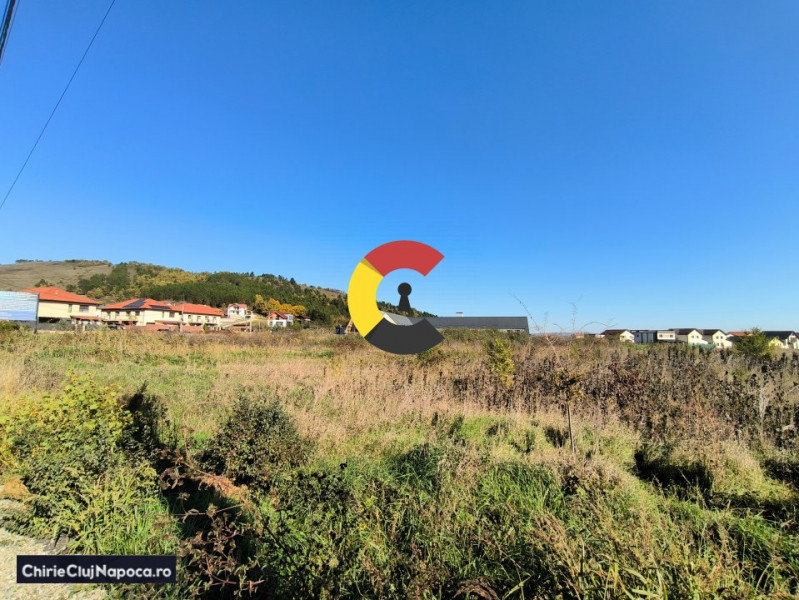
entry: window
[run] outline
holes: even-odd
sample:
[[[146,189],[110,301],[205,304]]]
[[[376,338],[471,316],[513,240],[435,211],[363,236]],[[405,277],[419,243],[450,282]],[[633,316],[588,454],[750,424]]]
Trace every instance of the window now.
[[[89,311],[89,306],[87,305],[81,305],[79,309],[79,312],[82,313],[88,313]]]

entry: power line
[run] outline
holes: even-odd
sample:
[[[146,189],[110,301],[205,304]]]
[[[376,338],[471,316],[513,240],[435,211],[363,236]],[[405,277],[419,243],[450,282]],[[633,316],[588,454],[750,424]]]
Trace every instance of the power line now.
[[[7,0],[6,8],[4,14],[2,23],[0,23],[0,62],[1,64],[4,52],[10,33],[14,18],[17,0]]]
[[[85,59],[107,18],[116,1],[112,0],[105,14],[99,24],[96,30],[61,94],[28,154],[26,158],[0,204],[0,211],[1,211],[33,154],[58,108],[66,94]]]

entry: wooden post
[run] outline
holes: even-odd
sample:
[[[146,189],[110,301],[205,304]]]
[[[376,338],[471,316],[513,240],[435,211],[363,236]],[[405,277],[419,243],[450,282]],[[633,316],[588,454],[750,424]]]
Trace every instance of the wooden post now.
[[[572,453],[575,453],[576,451],[575,443],[573,433],[570,408],[570,404],[567,400],[566,406],[568,426],[568,430],[571,448]]]

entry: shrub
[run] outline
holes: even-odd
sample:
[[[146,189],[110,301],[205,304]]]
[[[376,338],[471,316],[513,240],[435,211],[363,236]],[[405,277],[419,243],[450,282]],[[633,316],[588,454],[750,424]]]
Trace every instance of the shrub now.
[[[513,348],[509,341],[500,337],[492,337],[486,344],[486,351],[488,358],[489,368],[492,373],[498,380],[503,387],[508,388],[513,384],[515,369],[515,365],[512,352]]]
[[[61,533],[73,534],[80,529],[81,515],[93,501],[98,482],[109,474],[127,469],[136,475],[126,485],[135,480],[135,489],[157,490],[155,470],[141,457],[141,449],[152,444],[142,437],[143,431],[135,426],[139,416],[122,406],[116,388],[100,386],[87,377],[73,377],[68,385],[57,393],[43,393],[20,398],[7,413],[0,415],[0,455],[4,460],[4,470],[18,473],[32,494],[32,509],[24,524],[35,533],[57,536]],[[122,503],[127,496],[123,495],[117,499]],[[130,495],[130,502],[139,501]]]
[[[293,421],[277,401],[267,401],[263,398],[254,400],[242,395],[236,402],[230,414],[221,429],[209,443],[209,447],[202,459],[215,473],[225,476],[236,484],[268,489],[276,473],[303,464],[309,451],[309,443],[300,436]]]

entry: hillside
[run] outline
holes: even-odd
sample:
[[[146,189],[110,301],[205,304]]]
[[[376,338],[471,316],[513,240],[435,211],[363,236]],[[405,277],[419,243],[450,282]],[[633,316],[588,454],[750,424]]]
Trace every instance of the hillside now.
[[[76,260],[58,261],[34,261],[20,260],[13,264],[0,265],[0,289],[17,290],[34,286],[43,279],[54,286],[63,287],[77,284],[80,279],[87,278],[97,275],[106,275],[110,273],[113,265],[107,261]]]
[[[163,266],[133,262],[114,264],[107,261],[70,260],[66,261],[22,261],[9,265],[0,265],[0,289],[17,290],[38,285],[53,285],[94,298],[103,302],[111,302],[140,297],[149,297],[157,300],[198,303],[224,308],[229,303],[245,303],[254,307],[260,298],[263,307],[271,298],[280,304],[304,307],[305,313],[315,322],[325,324],[344,321],[349,318],[345,295],[339,291],[298,283],[292,278],[269,274],[221,272],[213,273],[205,272],[197,273]],[[381,308],[397,312],[397,307],[386,303],[380,303]]]

